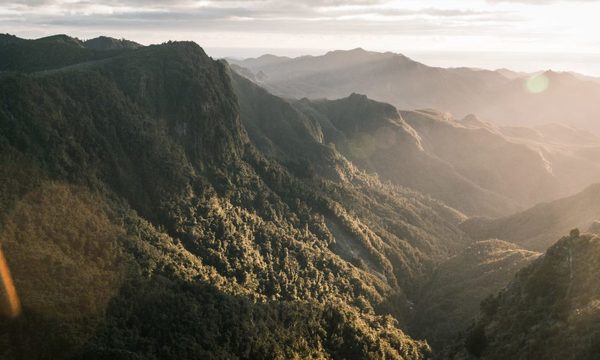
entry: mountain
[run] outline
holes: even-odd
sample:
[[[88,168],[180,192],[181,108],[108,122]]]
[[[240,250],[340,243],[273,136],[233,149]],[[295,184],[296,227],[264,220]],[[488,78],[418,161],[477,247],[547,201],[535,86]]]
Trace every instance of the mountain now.
[[[576,226],[598,233],[597,184],[579,194],[499,218],[481,218],[473,215],[498,216],[594,182],[600,141],[594,133],[570,125],[499,126],[472,115],[459,119],[435,110],[398,111],[395,106],[353,93],[337,100],[281,98],[257,84],[271,75],[246,70],[209,58],[195,42],[171,42],[148,46],[103,37],[87,42],[61,35],[31,41],[3,34],[0,43],[0,168],[0,318],[0,358],[105,358],[118,359],[275,358],[405,359],[489,357],[532,358],[589,358],[597,349],[597,238],[573,232],[542,256],[528,249],[544,249],[549,239]],[[10,269],[22,308],[9,305],[6,279]],[[328,70],[334,75],[347,54],[337,51]],[[372,54],[356,49],[352,57],[356,64],[370,61]],[[268,57],[259,61],[280,64],[292,59]],[[483,299],[483,313],[471,324]],[[574,178],[572,170],[586,172]],[[525,332],[534,334],[524,343]]]
[[[551,241],[567,231],[571,228],[576,227],[583,229],[587,229],[600,219],[600,184],[596,184],[575,195],[547,203],[542,203],[522,212],[508,216],[494,219],[477,217],[466,220],[461,226],[466,232],[476,239],[483,239],[496,238],[516,243],[526,248],[542,251],[551,245]]]
[[[333,99],[347,96],[354,92],[362,93],[376,100],[390,103],[402,109],[434,108],[445,111],[452,110],[457,106],[456,101],[459,97],[467,108],[463,116],[475,110],[473,106],[482,96],[481,89],[509,82],[503,75],[490,71],[467,69],[446,69],[429,67],[400,54],[370,52],[359,48],[347,51],[333,51],[321,56],[304,56],[296,58],[277,57],[270,55],[263,56],[259,58],[240,61],[230,61],[255,73],[262,71],[266,77],[261,84],[274,93],[282,96],[297,98],[308,97],[312,99],[325,98]],[[461,116],[460,111],[455,114]]]
[[[396,276],[404,284],[407,275],[414,279],[405,286],[412,292],[416,281],[420,280],[427,272],[432,260],[442,259],[462,248],[470,240],[454,227],[465,219],[464,215],[440,202],[403,187],[382,184],[375,178],[359,170],[336,150],[322,141],[322,130],[317,123],[308,118],[291,103],[275,96],[245,79],[232,73],[233,86],[239,100],[241,120],[251,141],[262,153],[278,160],[294,175],[306,181],[313,181],[320,178],[337,183],[351,184],[357,191],[351,194],[347,192],[343,197],[335,197],[340,202],[366,218],[365,222],[376,232],[372,235],[389,237],[391,249],[384,250],[381,255],[394,258],[393,267],[411,260],[412,265],[399,268]],[[364,244],[357,243],[336,219],[325,213],[324,218],[328,228],[341,243],[334,245],[334,251],[344,258],[357,262],[365,252]],[[398,246],[408,239],[413,249],[403,254],[387,254],[388,250],[395,253]],[[320,188],[328,184],[318,181],[315,185]],[[439,229],[432,221],[441,221]],[[432,213],[438,214],[437,220],[430,217]],[[447,231],[454,233],[447,238]],[[421,269],[416,274],[414,269]],[[383,194],[376,195],[382,190]],[[393,204],[386,203],[393,200]]]
[[[132,41],[124,39],[116,39],[104,36],[99,37],[95,38],[84,41],[83,44],[86,48],[96,50],[108,50],[131,49],[136,49],[142,47],[142,45]]]
[[[465,347],[461,350],[459,345],[451,351],[447,358],[518,359],[596,359],[600,348],[600,287],[598,281],[600,265],[600,238],[588,234],[580,235],[578,230],[573,230],[571,235],[563,238],[549,249],[546,254],[519,272],[515,279],[499,294],[483,302],[480,320],[465,337]]]
[[[0,326],[0,353],[2,358],[402,358],[419,359],[430,355],[430,346],[403,333],[410,317],[410,303],[438,263],[459,252],[471,241],[457,226],[466,216],[436,200],[406,188],[384,183],[357,168],[336,149],[321,142],[319,128],[289,102],[272,95],[244,79],[235,77],[225,63],[212,60],[195,43],[179,42],[116,51],[87,49],[79,40],[60,36],[36,40],[11,39],[0,42],[0,53],[9,55],[0,75],[0,166],[0,240],[20,297],[23,313]],[[34,57],[49,50],[49,57]]]
[[[84,42],[66,35],[55,35],[33,40],[29,40],[18,38],[12,35],[4,34],[0,34],[0,73],[4,71],[8,71],[31,72],[61,68],[66,66],[101,60],[118,55],[132,49],[132,47],[118,47],[110,49],[99,49],[92,46],[89,49]],[[95,40],[89,40],[87,44],[98,44],[103,41],[97,38],[98,42]]]
[[[505,70],[491,71],[467,68],[441,68],[424,65],[400,54],[371,52],[360,49],[346,51],[333,51],[321,56],[304,56],[296,58],[279,57],[268,55],[253,59],[229,60],[253,73],[262,73],[259,83],[278,95],[299,99],[305,97],[316,99],[324,98],[333,99],[349,96],[353,92],[362,93],[375,100],[389,103],[401,109],[436,109],[442,112],[449,112],[459,119],[472,113],[497,124],[505,125],[532,126],[547,123],[565,123],[596,132],[600,131],[597,119],[600,112],[600,83],[587,78],[571,74],[549,71],[533,74],[521,74]]]
[[[506,127],[497,127],[472,115],[459,120],[447,117],[438,116],[423,116],[422,112],[401,112],[402,116],[417,132],[426,148],[437,157],[447,162],[464,176],[480,186],[509,198],[521,206],[530,206],[543,201],[553,200],[580,192],[584,188],[599,181],[600,177],[600,163],[596,157],[599,138],[590,132],[568,126],[555,124],[540,125],[533,128],[519,128],[524,134],[509,133]],[[528,133],[535,133],[539,137],[529,137]],[[574,178],[573,172],[581,175]]]
[[[378,174],[382,180],[409,187],[433,196],[468,214],[493,214],[497,215],[510,213],[519,209],[518,203],[505,196],[478,184],[432,151],[427,140],[422,138],[420,133],[406,119],[408,114],[401,114],[393,106],[373,101],[362,95],[353,94],[350,97],[331,101],[314,101],[302,100],[296,103],[296,107],[300,108],[307,116],[320,124],[323,134],[323,142],[332,144],[349,159],[362,168],[369,172]]]
[[[514,71],[510,69],[504,68],[500,68],[502,69],[497,69],[496,72],[499,73],[505,77],[509,79],[515,79],[522,78],[528,76],[535,75],[524,72]]]
[[[335,100],[300,100],[292,103],[308,118],[307,123],[317,131],[318,141],[332,145],[355,164],[369,172],[378,174],[381,179],[426,193],[469,215],[497,216],[510,214],[538,203],[574,194],[584,187],[600,180],[600,165],[593,155],[600,141],[590,133],[572,128],[568,132],[555,129],[558,125],[541,127],[535,129],[499,127],[483,121],[472,115],[459,120],[433,110],[398,111],[391,105],[374,101],[363,95],[353,94],[346,98]],[[582,176],[572,177],[573,171],[581,172]],[[527,130],[538,136],[529,135]]]
[[[477,317],[480,309],[479,305],[485,299],[496,294],[512,280],[517,272],[540,256],[539,253],[525,250],[516,245],[498,240],[488,240],[477,242],[455,256],[441,263],[436,269],[431,279],[416,302],[411,333],[424,338],[436,349],[440,350],[445,345],[452,342],[461,331],[465,331]]]
[[[424,148],[434,157],[442,160],[471,182],[482,188],[509,199],[520,207],[530,205],[546,199],[555,198],[567,186],[558,182],[554,174],[549,170],[546,160],[536,149],[523,144],[516,143],[499,134],[486,124],[477,122],[476,118],[468,117],[461,121],[457,121],[435,112],[401,112],[402,117],[419,134]],[[449,187],[446,191],[451,192],[457,191]],[[465,193],[460,195],[468,197]]]

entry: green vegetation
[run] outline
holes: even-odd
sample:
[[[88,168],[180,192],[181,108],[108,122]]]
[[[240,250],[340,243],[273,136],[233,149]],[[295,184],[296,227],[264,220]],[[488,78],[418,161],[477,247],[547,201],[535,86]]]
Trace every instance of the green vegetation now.
[[[281,122],[281,131],[264,133],[263,140],[273,143],[280,134],[311,138],[310,128],[297,127],[297,112],[286,102],[260,91],[243,91],[231,81],[227,65],[212,60],[194,43],[167,43],[109,55],[102,61],[58,68],[52,57],[39,67],[53,71],[5,73],[0,79],[0,163],[10,171],[1,173],[2,205],[0,236],[25,310],[17,322],[3,324],[0,334],[3,357],[108,358],[422,358],[430,352],[427,344],[410,338],[401,331],[408,317],[408,302],[437,262],[456,252],[469,240],[456,226],[463,216],[437,201],[408,190],[380,183],[377,179],[358,170],[335,150],[316,141],[305,146],[315,148],[304,156],[279,143],[280,153],[270,153],[256,135],[265,120]],[[74,59],[81,49],[77,40],[64,39],[64,59]]]
[[[84,41],[83,44],[86,48],[90,49],[99,50],[106,50],[129,49],[137,49],[143,46],[139,44],[125,39],[116,39],[104,36],[99,37],[95,38]]]
[[[442,191],[445,182],[459,181],[445,172],[433,177],[436,167],[419,167],[418,159],[432,161],[428,140],[415,132],[416,123],[435,122],[428,136],[441,129],[439,114],[419,112],[406,121],[393,107],[356,94],[337,101],[284,100],[232,72],[226,63],[210,59],[196,43],[174,42],[145,47],[123,40],[100,38],[84,42],[61,35],[32,41],[0,35],[0,223],[0,243],[8,261],[24,310],[16,320],[0,319],[0,358],[171,359],[203,358],[274,359],[421,359],[447,355],[492,357],[505,353],[523,357],[561,354],[560,345],[584,359],[598,349],[598,239],[574,232],[524,270],[500,295],[490,297],[539,254],[496,240],[474,242],[459,226],[467,216],[437,200],[400,186],[384,170],[393,161],[409,161],[398,167],[415,180]],[[475,315],[480,300],[482,316],[454,347],[440,351]],[[599,218],[590,201],[571,204],[566,210],[585,209],[587,226]],[[468,207],[485,208],[485,199],[504,201],[483,191]],[[473,234],[471,225],[481,219],[462,223]],[[467,128],[453,123],[451,131]],[[361,135],[374,134],[376,142]]]
[[[94,61],[108,58],[119,54],[132,47],[115,47],[104,51],[94,46],[87,48],[86,44],[77,39],[69,37],[65,35],[58,35],[32,40],[21,39],[11,35],[5,34],[0,34],[0,72],[9,71],[30,72],[53,69],[85,62]],[[97,42],[93,41],[89,45],[93,45]]]
[[[10,262],[24,306],[23,316],[12,324],[3,323],[1,328],[2,358],[38,358],[48,356],[55,358],[188,358],[192,357],[291,358],[319,357],[325,354],[338,357],[348,353],[359,358],[419,358],[421,353],[427,352],[427,344],[411,342],[397,327],[397,322],[391,318],[359,313],[356,309],[336,300],[322,306],[314,301],[258,301],[257,296],[240,286],[234,279],[229,280],[217,274],[173,239],[158,231],[131,211],[116,213],[106,201],[82,188],[48,182],[19,201],[5,223],[1,237],[3,245]]]
[[[578,230],[573,230],[569,236],[563,238],[549,249],[546,254],[519,272],[507,288],[494,297],[487,299],[482,305],[481,318],[466,336],[464,349],[455,349],[450,352],[454,358],[467,358],[477,356],[486,359],[596,359],[600,348],[600,288],[598,280],[600,265],[600,238],[587,234],[580,234]]]
[[[478,241],[459,254],[445,261],[439,265],[417,301],[411,328],[413,334],[426,339],[436,350],[440,350],[445,345],[453,341],[459,333],[466,330],[479,313],[480,303],[490,296],[494,295],[506,286],[514,277],[517,272],[537,258],[541,254],[525,250],[513,244],[498,240]]]

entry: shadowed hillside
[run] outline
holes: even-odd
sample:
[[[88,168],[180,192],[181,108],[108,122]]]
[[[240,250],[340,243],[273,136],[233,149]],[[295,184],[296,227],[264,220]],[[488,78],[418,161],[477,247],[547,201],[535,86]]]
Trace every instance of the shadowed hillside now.
[[[115,56],[132,49],[137,46],[107,46],[107,42],[118,41],[110,38],[103,38],[91,39],[85,42],[65,35],[56,35],[33,40],[22,39],[8,34],[0,34],[0,71],[12,71],[29,72],[53,69],[85,62],[100,60]]]
[[[479,314],[480,304],[486,297],[494,295],[508,284],[514,277],[517,272],[537,258],[541,254],[525,250],[513,244],[498,240],[478,241],[459,254],[440,264],[417,302],[412,323],[416,335],[424,337],[436,350],[440,350],[445,345],[451,342],[462,332],[466,331]]]
[[[86,48],[96,50],[107,50],[130,49],[137,49],[143,46],[139,44],[125,39],[116,39],[103,36],[98,37],[84,41],[83,44]]]

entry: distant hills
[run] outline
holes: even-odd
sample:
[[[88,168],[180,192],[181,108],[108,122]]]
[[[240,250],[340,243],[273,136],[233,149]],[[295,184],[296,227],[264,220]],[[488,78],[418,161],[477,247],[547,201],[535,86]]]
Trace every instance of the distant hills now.
[[[431,67],[412,60],[400,54],[371,52],[359,49],[344,51],[333,51],[321,56],[306,56],[291,58],[267,55],[254,59],[229,61],[250,71],[261,84],[274,93],[285,97],[318,99],[323,98],[334,99],[348,96],[354,92],[365,94],[375,100],[387,102],[401,109],[436,109],[442,112],[449,112],[459,119],[473,112],[484,119],[498,124],[528,126],[550,123],[566,123],[596,132],[600,131],[600,83],[590,78],[571,74],[550,71],[525,75],[505,70],[492,71],[466,68],[445,68]],[[543,85],[539,90],[531,88],[535,83]]]
[[[350,96],[335,100],[302,99],[289,101],[305,116],[303,122],[319,133],[318,141],[332,145],[354,163],[369,172],[376,173],[384,180],[421,191],[443,201],[469,215],[497,216],[510,214],[538,203],[574,194],[589,185],[600,181],[600,137],[594,133],[561,123],[550,123],[531,126],[505,126],[482,120],[477,116],[470,114],[458,119],[437,110],[397,110],[391,106],[351,92]],[[330,86],[341,94],[343,87],[330,82],[330,77],[344,77],[346,67],[383,71],[387,62],[411,64],[409,68],[417,67],[427,69],[427,74],[434,70],[392,53],[378,54],[357,49],[349,52],[339,51],[329,53],[322,57],[304,57],[292,59],[267,56],[240,63],[250,68],[233,67],[238,74],[279,93],[270,80],[263,80],[270,69],[287,89],[294,84],[294,79],[303,78],[316,69],[323,72],[313,90],[306,93],[313,99]],[[456,76],[463,82],[471,76],[498,78],[499,74],[468,69],[454,69],[453,72],[468,72],[469,76]],[[363,83],[350,82],[345,83],[349,89],[365,89]],[[410,84],[419,83],[420,75],[411,73]],[[259,69],[261,80],[251,73],[249,69]],[[471,99],[482,94],[478,89],[478,95],[468,94],[464,97]],[[416,95],[407,89],[407,98]],[[296,96],[307,95],[297,92],[289,95]],[[445,69],[436,69],[436,73],[444,73]],[[451,94],[461,97],[452,90]]]
[[[557,237],[575,227],[585,230],[590,229],[594,223],[600,219],[600,184],[596,184],[575,195],[546,203],[542,203],[522,212],[504,217],[494,219],[484,218],[470,218],[460,226],[475,239],[482,239],[497,238],[513,242],[530,249],[543,250],[550,246]]]

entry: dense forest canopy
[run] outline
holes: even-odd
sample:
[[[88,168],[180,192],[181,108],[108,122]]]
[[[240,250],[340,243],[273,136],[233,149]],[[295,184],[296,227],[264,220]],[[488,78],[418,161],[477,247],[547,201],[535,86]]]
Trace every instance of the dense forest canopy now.
[[[339,356],[417,358],[429,352],[426,343],[412,340],[399,329],[408,316],[408,299],[436,261],[456,251],[468,239],[457,226],[462,215],[442,204],[412,191],[385,184],[353,167],[339,152],[316,142],[312,144],[318,157],[314,173],[304,174],[300,157],[277,160],[259,150],[244,127],[255,118],[239,106],[226,65],[211,59],[194,43],[175,43],[125,50],[98,62],[77,40],[45,39],[57,42],[71,50],[87,59],[82,65],[64,67],[68,60],[45,64],[43,71],[14,69],[1,76],[1,139],[3,171],[2,242],[23,302],[23,316],[2,334],[5,356],[52,354],[56,357],[97,356],[176,358],[194,356],[276,357]],[[277,121],[295,121],[284,116],[290,105],[275,98],[283,112]],[[26,42],[21,52],[36,45]]]

